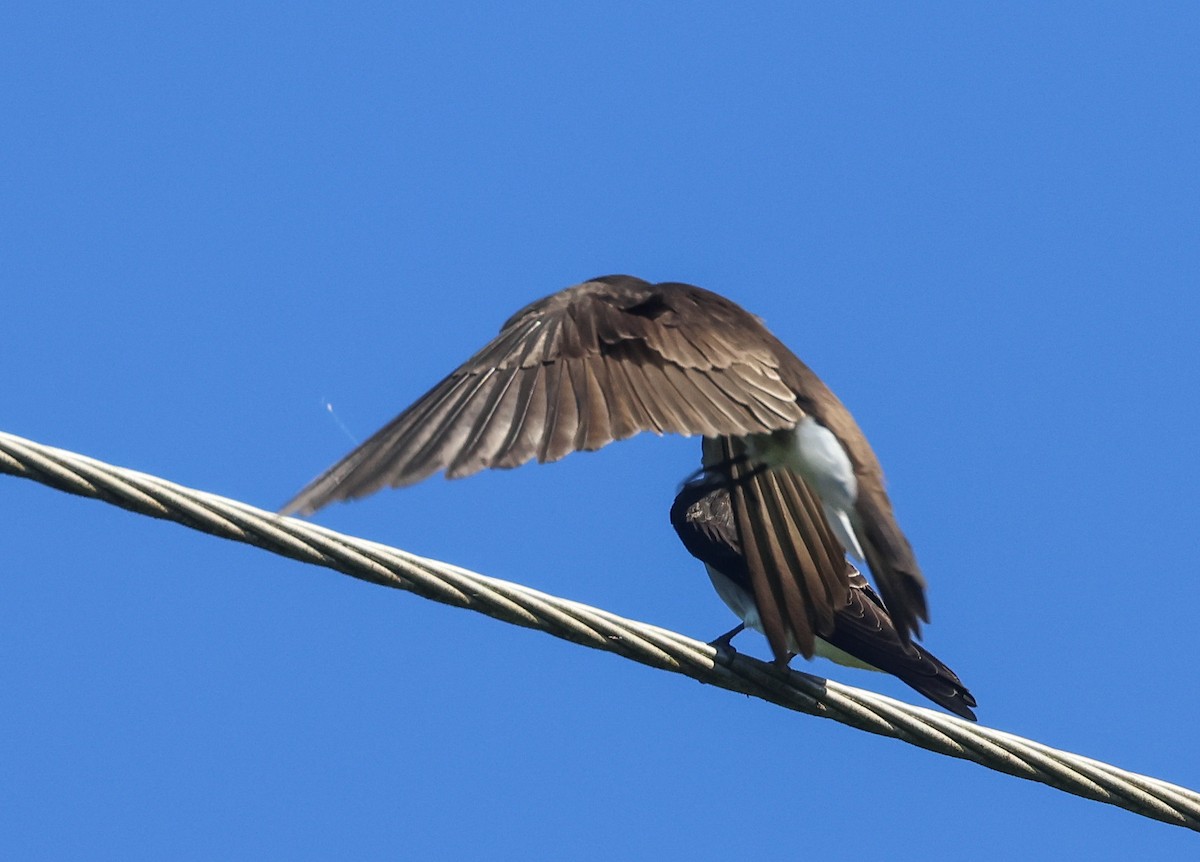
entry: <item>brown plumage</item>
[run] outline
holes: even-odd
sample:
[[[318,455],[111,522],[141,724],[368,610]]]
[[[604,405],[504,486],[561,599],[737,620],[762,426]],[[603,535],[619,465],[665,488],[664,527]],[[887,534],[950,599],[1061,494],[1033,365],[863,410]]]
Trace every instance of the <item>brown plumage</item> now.
[[[892,674],[922,694],[965,719],[974,721],[975,698],[952,670],[922,647],[900,636],[887,609],[866,580],[848,561],[841,561],[848,573],[848,586],[833,594],[834,616],[817,641],[817,653],[849,666],[863,666]],[[671,508],[670,521],[687,550],[704,564],[719,595],[748,628],[766,630],[741,538],[727,476],[705,470],[702,476],[684,483]],[[814,510],[804,491],[795,491],[797,505]],[[717,454],[714,441],[705,440],[705,459]],[[727,643],[740,628],[719,639]]]
[[[702,446],[704,467],[715,474],[727,474],[734,522],[764,632],[777,659],[786,661],[791,643],[808,659],[812,656],[815,635],[829,636],[848,583],[845,552],[831,532],[815,494],[795,472],[785,469],[756,470],[754,465],[740,458],[745,448],[737,437],[705,438]]]
[[[927,616],[923,581],[911,550],[894,519],[877,460],[851,415],[831,391],[753,316],[728,299],[698,287],[675,283],[651,284],[630,276],[605,276],[571,287],[526,306],[504,324],[498,336],[374,435],[307,486],[282,511],[307,515],[333,501],[359,498],[382,488],[414,484],[440,470],[453,479],[487,468],[511,468],[533,460],[552,462],[576,450],[594,450],[642,431],[702,436],[719,440],[727,457],[744,454],[746,436],[793,428],[808,415],[835,434],[852,463],[858,486],[854,528],[900,633],[907,638]],[[779,467],[756,472],[750,463],[730,465],[738,524],[768,636],[777,657],[785,658],[788,631],[805,656],[811,655],[814,634],[827,630],[834,616],[832,596],[842,595],[848,583],[841,550],[807,484],[791,470]]]

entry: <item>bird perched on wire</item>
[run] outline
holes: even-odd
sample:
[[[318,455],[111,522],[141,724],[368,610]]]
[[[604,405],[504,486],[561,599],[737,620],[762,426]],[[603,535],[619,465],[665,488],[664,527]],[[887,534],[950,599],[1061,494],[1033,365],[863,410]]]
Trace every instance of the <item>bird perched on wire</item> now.
[[[844,552],[866,561],[888,606],[896,637],[906,644],[928,617],[924,580],[910,546],[895,519],[878,460],[849,411],[827,387],[753,315],[716,293],[683,283],[650,283],[626,274],[598,277],[531,303],[508,319],[494,339],[370,438],[303,488],[281,511],[308,515],[331,502],[361,497],[387,486],[407,486],[442,470],[452,479],[490,468],[513,468],[534,459],[549,463],[577,450],[592,450],[643,431],[701,436],[713,440],[728,491],[730,512],[758,620],[777,660],[786,663],[795,652],[811,658],[818,637],[827,638],[857,591]]]
[[[862,574],[847,561],[848,586],[843,603],[835,606],[833,627],[815,637],[815,654],[843,665],[890,673],[936,703],[966,719],[974,721],[976,701],[955,673],[921,646],[899,635],[885,605]],[[704,563],[716,593],[743,623],[713,642],[727,648],[732,638],[746,628],[764,631],[734,517],[728,479],[721,467],[723,457],[718,440],[706,439],[703,446],[705,466],[699,475],[684,482],[670,510],[670,520],[687,551]],[[800,652],[795,644],[789,643],[790,652]]]

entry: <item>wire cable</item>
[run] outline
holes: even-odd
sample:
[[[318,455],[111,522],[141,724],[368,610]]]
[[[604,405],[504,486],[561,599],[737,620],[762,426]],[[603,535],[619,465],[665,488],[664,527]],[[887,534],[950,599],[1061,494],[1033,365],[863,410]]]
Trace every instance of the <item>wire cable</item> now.
[[[6,473],[234,541],[248,543],[280,555],[332,569],[375,584],[409,591],[435,601],[471,610],[693,679],[930,750],[1126,809],[1146,817],[1200,831],[1200,793],[948,715],[714,647],[681,634],[380,544],[360,539],[225,498],[0,432],[0,473]]]

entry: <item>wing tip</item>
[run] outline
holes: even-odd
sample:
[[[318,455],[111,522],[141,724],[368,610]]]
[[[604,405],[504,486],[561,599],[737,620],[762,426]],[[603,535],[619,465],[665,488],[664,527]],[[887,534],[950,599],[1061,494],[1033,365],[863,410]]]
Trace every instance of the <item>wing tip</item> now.
[[[928,693],[922,692],[932,700],[951,712],[968,721],[977,722],[978,718],[972,708],[979,706],[972,694],[964,687],[957,685],[952,695],[940,697],[932,697]]]
[[[281,516],[287,517],[291,516],[306,517],[313,514],[318,510],[333,500],[317,492],[315,487],[318,482],[314,482],[304,488],[280,507],[276,513]]]

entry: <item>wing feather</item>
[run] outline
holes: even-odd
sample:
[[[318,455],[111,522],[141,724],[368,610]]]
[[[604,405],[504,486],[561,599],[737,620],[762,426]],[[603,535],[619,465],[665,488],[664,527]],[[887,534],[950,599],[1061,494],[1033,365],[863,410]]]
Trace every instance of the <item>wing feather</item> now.
[[[514,342],[504,361],[497,369],[497,378],[474,398],[482,400],[477,409],[478,414],[467,440],[458,450],[446,466],[446,477],[455,478],[469,475],[498,462],[506,456],[505,446],[514,431],[519,432],[528,410],[521,391],[536,379],[536,369],[527,368],[527,357],[544,352],[544,341],[548,334],[539,327],[530,326],[521,340]]]
[[[559,360],[548,368],[546,395],[546,420],[537,457],[539,462],[548,462],[560,459],[571,451],[578,425],[578,404],[574,391],[568,361]]]
[[[513,423],[496,456],[494,466],[500,468],[513,468],[526,463],[536,457],[540,447],[541,433],[546,421],[547,398],[546,389],[547,369],[552,366],[537,364],[530,368],[521,376],[517,407],[514,412]]]
[[[778,661],[786,662],[793,649],[810,658],[815,648],[815,637],[831,630],[835,612],[845,600],[849,574],[843,554],[825,523],[818,500],[799,476],[785,469],[757,470],[743,459],[744,450],[739,441],[726,437],[704,440],[704,465],[708,471],[721,470],[728,471],[732,511],[761,623]]]
[[[608,356],[600,355],[594,359],[596,367],[596,375],[602,390],[606,394],[611,432],[614,440],[621,440],[632,436],[642,430],[654,430],[654,426],[627,376],[627,366]]]
[[[578,360],[568,360],[573,379],[577,379],[576,389],[580,421],[574,441],[574,450],[593,451],[615,440],[610,423],[608,403],[604,390],[596,373],[596,365],[602,366],[601,356],[589,356]]]
[[[666,420],[665,431],[669,433],[692,434],[702,432],[704,425],[703,420],[676,387],[668,370],[671,366],[659,364],[646,364],[640,367],[643,374],[658,406]]]

